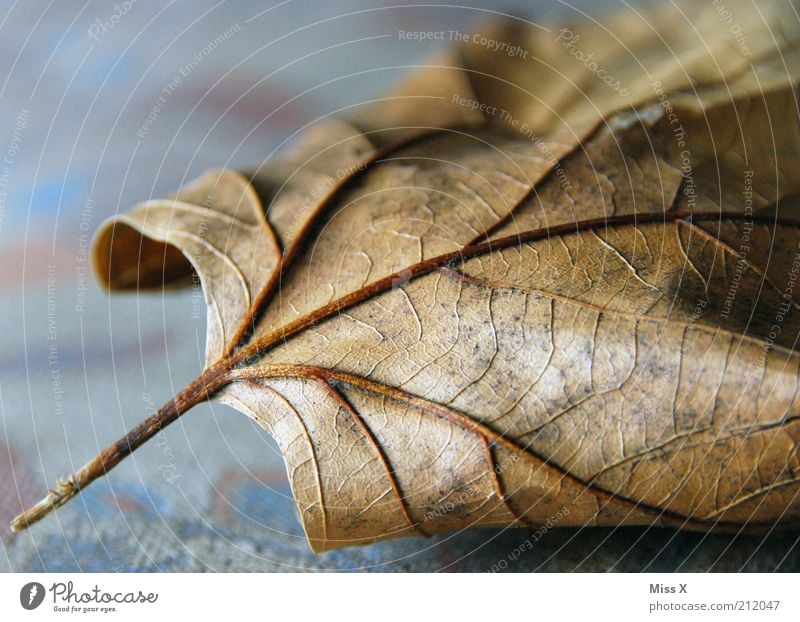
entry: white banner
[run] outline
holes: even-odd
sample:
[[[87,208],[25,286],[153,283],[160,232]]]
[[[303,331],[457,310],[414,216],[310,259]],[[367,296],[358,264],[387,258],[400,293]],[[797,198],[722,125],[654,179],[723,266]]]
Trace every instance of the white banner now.
[[[438,574],[261,574],[0,574],[0,620],[164,620],[199,614],[203,619],[232,620],[231,616],[271,620],[301,619],[372,620],[406,622],[416,616],[429,621],[434,616],[464,615],[468,620],[493,619],[504,616],[557,620],[569,619],[630,620],[793,620],[799,620],[797,575],[787,574]]]

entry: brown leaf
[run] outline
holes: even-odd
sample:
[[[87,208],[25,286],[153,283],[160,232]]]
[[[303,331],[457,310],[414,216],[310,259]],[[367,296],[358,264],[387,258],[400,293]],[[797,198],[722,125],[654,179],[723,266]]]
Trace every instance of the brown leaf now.
[[[85,467],[15,524],[20,529],[63,502],[197,402],[210,396],[245,413],[269,430],[281,446],[309,543],[316,551],[414,533],[427,535],[470,526],[656,524],[704,530],[794,526],[800,514],[800,404],[796,345],[800,332],[800,224],[796,198],[800,180],[796,82],[799,70],[797,18],[778,4],[730,3],[748,28],[746,53],[715,10],[678,5],[641,16],[630,9],[607,21],[536,27],[508,21],[484,29],[478,39],[441,57],[389,96],[347,120],[327,121],[309,130],[286,158],[247,172],[213,171],[168,200],[147,202],[107,223],[98,234],[95,255],[99,277],[112,290],[182,283],[197,270],[209,304],[206,371],[162,410]],[[504,51],[489,52],[480,37],[508,43]],[[529,57],[508,57],[514,44]],[[593,69],[575,50],[592,55]]]

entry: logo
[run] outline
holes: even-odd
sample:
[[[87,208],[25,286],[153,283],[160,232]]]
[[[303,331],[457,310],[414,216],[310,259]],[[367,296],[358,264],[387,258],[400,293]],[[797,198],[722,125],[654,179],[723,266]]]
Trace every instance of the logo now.
[[[20,592],[20,602],[23,608],[27,610],[32,610],[37,608],[43,602],[45,595],[45,590],[43,584],[36,582],[30,582],[23,586]]]

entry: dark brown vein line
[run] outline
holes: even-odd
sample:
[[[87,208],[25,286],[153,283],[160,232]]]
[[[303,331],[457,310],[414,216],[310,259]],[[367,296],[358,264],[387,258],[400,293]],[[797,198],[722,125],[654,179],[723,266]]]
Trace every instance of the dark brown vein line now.
[[[562,155],[550,163],[550,168],[543,172],[539,179],[533,183],[529,189],[504,216],[490,226],[464,246],[464,249],[490,239],[491,235],[512,221],[523,206],[536,197],[541,186],[553,178],[558,170],[563,167],[562,162],[571,157],[585,147],[585,143],[589,140],[606,124],[604,120],[582,134],[577,136],[575,143]]]
[[[56,490],[50,489],[48,495],[13,519],[11,525],[12,531],[20,531],[39,521],[45,516],[63,505],[97,478],[105,475],[124,459],[160,431],[178,419],[181,415],[200,402],[206,401],[230,381],[230,374],[223,360],[207,369],[184,389],[153,414],[140,423],[111,445],[107,447],[65,480],[57,480]]]
[[[774,490],[794,485],[800,483],[800,478],[795,478],[788,479],[777,481],[737,498],[714,511],[701,518],[704,521],[712,521],[726,512],[736,508],[749,501],[767,495]]]
[[[419,133],[390,144],[376,151],[356,165],[349,167],[347,175],[337,182],[312,210],[290,244],[285,250],[277,266],[260,291],[227,348],[223,358],[232,355],[253,332],[256,325],[283,279],[284,274],[304,247],[309,237],[321,224],[318,220],[330,207],[339,196],[354,185],[358,180],[378,162],[418,142],[449,131],[457,131],[459,128],[421,128]],[[264,221],[268,221],[265,211]]]
[[[230,358],[230,367],[235,367],[251,361],[278,344],[339,312],[396,286],[399,280],[406,281],[434,271],[440,268],[488,253],[534,241],[571,234],[593,229],[618,227],[628,225],[665,224],[681,220],[691,221],[728,219],[735,220],[749,219],[755,221],[763,220],[757,215],[734,214],[716,212],[697,214],[676,211],[668,214],[659,213],[631,214],[593,219],[546,228],[541,228],[486,242],[428,259],[412,265],[400,272],[391,274],[364,287],[348,294],[257,339],[240,350]],[[800,219],[779,219],[779,224],[800,227]],[[762,219],[771,224],[775,223],[774,217]]]
[[[500,468],[494,455],[491,445],[486,437],[482,437],[485,450],[486,459],[492,476],[493,484],[496,494],[505,508],[513,518],[513,522],[521,525],[527,527],[537,528],[538,526],[527,518],[524,514],[519,513],[512,505],[505,492],[504,487],[500,478]]]
[[[359,427],[365,437],[374,448],[380,462],[386,473],[388,481],[397,500],[402,514],[408,526],[419,534],[429,537],[428,533],[423,530],[420,525],[415,522],[410,515],[406,501],[395,476],[388,458],[382,446],[361,416],[344,395],[326,379],[317,379],[326,391],[330,395],[347,411]]]
[[[97,478],[105,475],[129,454],[198,403],[208,399],[237,377],[246,377],[248,372],[257,377],[256,368],[246,369],[244,365],[257,362],[259,356],[284,340],[345,309],[393,287],[401,276],[404,281],[472,257],[520,244],[595,228],[670,222],[681,219],[689,221],[730,219],[735,220],[749,219],[763,224],[800,226],[800,220],[717,212],[692,215],[680,211],[667,214],[632,214],[610,218],[602,218],[548,228],[542,228],[473,246],[426,260],[351,293],[258,339],[237,352],[229,354],[212,365],[154,414],[115,443],[108,447],[64,481],[59,481],[57,490],[51,490],[49,495],[13,519],[11,527],[15,531],[25,529],[62,505]],[[450,411],[440,405],[435,406],[413,395],[410,401],[419,400],[419,407],[457,421],[469,429],[489,436],[515,453],[532,454],[514,443],[457,411]],[[702,529],[708,525],[671,513],[650,508],[660,522],[677,526]],[[398,389],[387,387],[375,390],[375,384],[362,378],[366,389],[408,401],[409,396]],[[343,372],[317,370],[305,373],[309,377],[335,377]],[[592,486],[589,481],[584,486],[598,494],[624,503],[624,499]],[[300,376],[299,366],[282,366],[288,376]],[[738,530],[738,526],[714,523],[724,529]],[[577,482],[581,481],[562,470],[561,475]],[[627,500],[635,508],[643,509],[643,505]],[[272,366],[272,371],[281,366]]]
[[[283,250],[282,245],[269,221],[263,208],[263,203],[258,193],[250,181],[243,175],[240,172],[238,176],[242,177],[246,186],[246,190],[254,204],[260,207],[261,211],[264,215],[259,226],[255,226],[262,231],[270,242],[272,247],[276,252],[276,260],[280,262]],[[244,222],[238,215],[238,210],[235,219]]]
[[[321,470],[315,447],[307,425],[302,417],[295,407],[279,392],[269,387],[265,387],[257,382],[252,384],[259,389],[265,389],[272,394],[279,400],[284,403],[287,408],[296,418],[303,432],[311,457],[312,462],[314,466],[314,476],[318,491],[320,508],[322,519],[322,525],[323,539],[328,541],[328,528],[327,507],[324,497],[324,490],[321,477]]]
[[[439,404],[397,388],[356,375],[331,369],[306,365],[277,364],[231,370],[229,379],[302,378],[341,382],[411,406],[427,414],[431,414],[455,423],[466,430],[482,437],[492,444],[503,447],[523,458],[534,461],[555,476],[588,490],[606,502],[615,502],[627,509],[644,513],[665,525],[706,531],[709,526],[709,521],[686,516],[674,511],[656,507],[626,497],[605,489],[593,482],[581,479],[536,452],[529,446],[522,446],[492,428],[462,412]],[[714,528],[737,531],[741,529],[740,524],[713,521]]]
[[[780,295],[784,292],[767,276],[766,272],[759,268],[743,256],[735,249],[725,242],[693,223],[684,221],[678,221],[678,223],[688,227],[700,237],[709,242],[743,263],[749,269],[762,278],[765,283],[776,293]],[[791,299],[790,304],[796,309],[800,309],[800,304]]]
[[[675,326],[685,328],[689,325],[689,320],[660,315],[648,315],[608,308],[572,297],[553,293],[545,290],[514,285],[502,285],[468,275],[455,269],[446,266],[438,269],[439,272],[452,279],[478,287],[495,290],[500,289],[515,291],[527,295],[533,295],[591,311],[608,318],[633,320],[639,322],[644,322]],[[710,333],[720,333],[737,339],[741,342],[749,343],[762,347],[763,339],[750,335],[714,325],[708,325],[701,321],[696,321],[693,325],[696,329]],[[797,350],[778,344],[772,344],[772,348],[792,356],[798,356]]]
[[[681,445],[674,453],[666,449],[671,445],[676,444],[681,441],[685,441],[690,437],[697,434],[702,434],[712,428],[709,426],[705,427],[672,436],[668,440],[633,454],[627,456],[603,467],[589,477],[589,481],[594,481],[600,478],[608,472],[647,456],[653,455],[655,459],[661,459],[683,450],[693,448],[694,446]],[[716,442],[719,440],[726,440],[731,437],[723,438],[721,437],[710,442]]]

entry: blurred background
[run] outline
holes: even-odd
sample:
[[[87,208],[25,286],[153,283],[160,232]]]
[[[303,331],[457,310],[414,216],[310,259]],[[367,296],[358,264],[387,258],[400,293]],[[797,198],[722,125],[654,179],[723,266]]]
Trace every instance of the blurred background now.
[[[551,20],[584,11],[599,15],[614,2],[475,1],[399,6],[389,1],[282,1],[62,2],[3,2],[0,23],[0,300],[0,567],[5,571],[163,571],[371,570],[484,571],[531,536],[526,530],[476,530],[429,539],[409,539],[314,556],[305,542],[278,449],[261,427],[223,405],[197,407],[63,509],[25,533],[14,535],[6,527],[15,513],[168,400],[201,370],[206,314],[193,313],[191,290],[108,297],[96,286],[87,255],[93,233],[104,219],[138,202],[169,193],[210,167],[246,168],[274,156],[292,137],[315,119],[380,94],[444,44],[438,41],[399,41],[397,30],[469,29],[498,11]],[[554,530],[509,567],[507,571],[556,570],[799,570],[800,552],[795,536],[738,537],[629,529]]]

